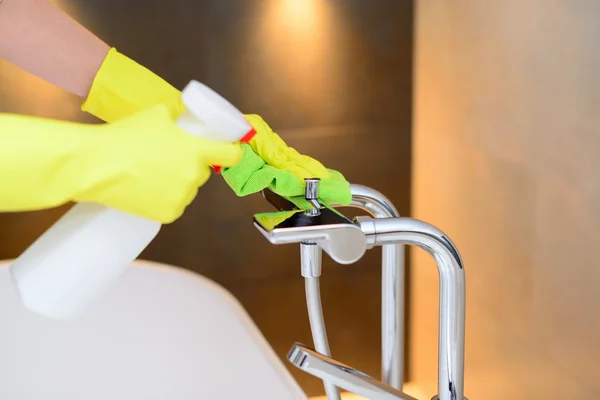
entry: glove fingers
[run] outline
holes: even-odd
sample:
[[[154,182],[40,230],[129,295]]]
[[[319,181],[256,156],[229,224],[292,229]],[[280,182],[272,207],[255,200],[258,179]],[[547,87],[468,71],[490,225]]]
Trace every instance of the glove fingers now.
[[[215,165],[223,167],[231,167],[237,165],[242,161],[243,155],[242,147],[238,144],[222,143],[205,140],[200,140],[196,138],[193,138],[203,161],[207,165]]]
[[[305,178],[318,178],[318,176],[315,176],[308,170],[298,165],[292,164],[287,166],[283,169],[279,168],[277,168],[283,171],[286,171],[292,174],[299,180],[303,182]]]
[[[282,153],[285,153],[289,148],[282,138],[273,131],[269,125],[265,122],[263,118],[255,114],[244,115],[247,120],[257,132],[255,138],[251,140],[249,144],[255,152],[261,156],[264,160],[273,165],[271,162],[280,157]]]
[[[330,178],[330,173],[321,163],[307,156],[302,156],[285,162],[279,163],[273,166],[281,170],[290,172],[300,180],[302,181],[306,178],[315,178],[326,179]]]
[[[302,165],[305,170],[311,175],[305,177],[314,177],[323,179],[327,179],[331,176],[328,170],[323,164],[316,160],[310,157],[305,155],[300,155],[297,164]]]

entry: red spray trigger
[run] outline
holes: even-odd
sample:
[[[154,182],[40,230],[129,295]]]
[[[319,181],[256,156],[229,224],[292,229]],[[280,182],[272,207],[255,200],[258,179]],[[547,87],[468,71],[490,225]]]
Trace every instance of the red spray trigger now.
[[[191,81],[184,89],[181,95],[185,110],[177,120],[177,125],[190,135],[224,143],[248,143],[255,134],[255,131],[242,112],[217,93],[205,85],[197,81]],[[219,174],[222,168],[218,166],[212,167]]]

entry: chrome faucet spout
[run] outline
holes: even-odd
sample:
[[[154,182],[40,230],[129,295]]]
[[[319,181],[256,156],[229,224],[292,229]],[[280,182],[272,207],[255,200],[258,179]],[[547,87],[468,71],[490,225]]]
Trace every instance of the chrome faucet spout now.
[[[409,218],[392,218],[390,219],[359,219],[362,231],[367,234],[367,243],[371,246],[398,243],[414,245],[425,250],[432,255],[436,262],[438,268],[440,280],[439,328],[438,339],[438,395],[435,399],[442,400],[464,400],[464,354],[465,332],[465,275],[463,263],[456,247],[444,232],[427,223]]]

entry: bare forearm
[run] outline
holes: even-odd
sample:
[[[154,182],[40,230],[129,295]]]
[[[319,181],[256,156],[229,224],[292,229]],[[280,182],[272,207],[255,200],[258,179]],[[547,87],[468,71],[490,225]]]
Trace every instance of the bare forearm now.
[[[0,56],[35,75],[70,92],[83,97],[87,96],[94,78],[110,47],[66,14],[46,0],[0,0]]]

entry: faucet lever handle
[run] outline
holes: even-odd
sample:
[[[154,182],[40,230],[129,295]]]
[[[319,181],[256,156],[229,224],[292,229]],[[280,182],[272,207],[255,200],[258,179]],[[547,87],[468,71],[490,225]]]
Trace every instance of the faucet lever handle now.
[[[308,200],[317,200],[318,198],[318,192],[319,188],[320,178],[305,178],[305,199]]]
[[[399,390],[385,384],[355,369],[323,355],[310,348],[297,342],[288,352],[287,359],[296,367],[324,381],[330,382],[340,388],[372,400],[418,400]]]
[[[298,210],[298,207],[292,202],[277,194],[269,189],[265,189],[261,191],[261,193],[264,199],[279,211],[289,211]]]
[[[311,216],[318,216],[321,211],[321,205],[318,201],[318,194],[320,179],[318,178],[305,178],[305,198],[308,202],[312,208],[305,211],[305,214]]]

